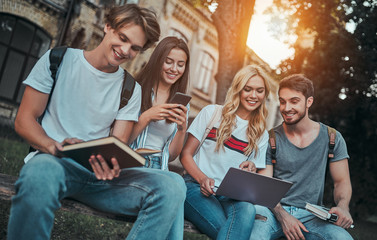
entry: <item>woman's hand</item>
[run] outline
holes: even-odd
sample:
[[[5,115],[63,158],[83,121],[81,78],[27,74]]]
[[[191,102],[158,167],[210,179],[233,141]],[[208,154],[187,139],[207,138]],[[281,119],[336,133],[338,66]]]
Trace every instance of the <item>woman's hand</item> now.
[[[173,110],[174,109],[179,107],[181,105],[177,104],[160,104],[152,107],[142,113],[142,117],[144,117],[150,121],[157,121],[167,119],[172,117],[171,113]]]
[[[138,120],[133,127],[129,138],[127,142],[132,143],[149,124],[153,121],[158,121],[165,120],[170,121],[167,119],[172,117],[172,115],[173,109],[177,108],[181,105],[177,104],[159,104],[154,106],[143,112],[140,116]]]
[[[186,130],[187,126],[187,121],[186,123],[187,117],[187,109],[185,106],[181,105],[179,105],[179,107],[174,108],[168,113],[170,113],[170,117],[168,117],[168,121],[169,120],[176,123],[177,125],[178,130]]]
[[[249,172],[253,172],[256,173],[256,167],[254,163],[255,162],[249,161],[245,161],[243,162],[239,165],[240,170],[241,169]]]
[[[213,195],[216,193],[213,191],[215,180],[211,178],[206,177],[202,179],[201,179],[199,183],[200,185],[200,189],[201,193],[207,197],[211,196],[209,195]]]

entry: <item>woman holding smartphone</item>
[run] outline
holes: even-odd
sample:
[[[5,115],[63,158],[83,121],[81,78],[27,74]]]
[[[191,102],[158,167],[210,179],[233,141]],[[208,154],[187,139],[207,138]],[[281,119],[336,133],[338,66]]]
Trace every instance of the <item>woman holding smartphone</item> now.
[[[255,208],[253,204],[234,200],[215,194],[216,188],[221,182],[230,167],[237,167],[254,172],[258,169],[266,167],[265,160],[268,143],[268,134],[266,130],[266,122],[267,110],[265,104],[269,91],[269,85],[266,78],[261,69],[254,66],[246,66],[237,73],[227,94],[224,106],[209,105],[201,110],[192,123],[188,131],[189,135],[181,154],[181,162],[188,174],[184,175],[187,188],[187,192],[185,204],[185,218],[189,220],[201,231],[213,239],[249,239],[255,218]],[[221,111],[221,116],[215,123],[211,130],[202,143],[200,142],[205,134],[205,130],[216,111]]]
[[[187,44],[181,39],[174,37],[166,37],[157,45],[148,62],[135,79],[142,86],[142,98],[141,113],[138,121],[134,126],[130,140],[134,142],[131,145],[132,148],[145,148],[158,150],[162,152],[147,156],[147,161],[146,167],[168,170],[168,162],[174,160],[181,152],[187,128],[188,110],[188,106],[175,103],[169,103],[173,97],[177,92],[185,93],[188,85],[189,63],[189,50]]]

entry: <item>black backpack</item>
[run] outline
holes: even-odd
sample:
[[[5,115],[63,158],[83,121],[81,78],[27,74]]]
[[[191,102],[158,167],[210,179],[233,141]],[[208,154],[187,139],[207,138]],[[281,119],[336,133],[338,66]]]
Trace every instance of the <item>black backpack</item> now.
[[[48,106],[50,102],[56,83],[57,79],[56,78],[56,74],[65,54],[68,47],[66,46],[60,46],[52,49],[51,50],[49,55],[50,65],[51,76],[53,80],[53,84],[51,89],[45,111],[42,114],[38,119],[38,122],[41,124],[43,117]],[[124,71],[125,77],[123,83],[119,108],[120,109],[127,105],[129,100],[132,96],[135,85],[135,80],[132,75],[125,70]],[[29,152],[34,151],[36,150],[30,146]]]
[[[49,97],[46,107],[46,110],[49,103],[56,84],[56,74],[61,63],[63,59],[65,53],[67,49],[67,46],[62,46],[58,47],[52,48],[49,55],[51,76],[53,79],[53,83]],[[132,96],[135,85],[135,80],[132,75],[125,70],[124,69],[125,75],[127,77],[124,78],[121,95],[121,99],[119,109],[120,109],[127,105],[129,100]],[[43,118],[44,112],[40,118],[41,119]]]

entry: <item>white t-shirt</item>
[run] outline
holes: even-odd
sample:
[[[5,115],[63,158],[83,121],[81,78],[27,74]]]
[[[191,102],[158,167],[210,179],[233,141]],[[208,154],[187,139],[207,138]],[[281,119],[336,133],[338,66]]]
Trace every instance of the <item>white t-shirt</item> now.
[[[148,133],[145,144],[145,148],[160,150],[162,150],[168,139],[173,133],[177,125],[172,123],[168,124],[165,120],[161,120],[159,121],[153,121],[149,123],[148,129]]]
[[[42,126],[48,136],[57,141],[60,142],[67,138],[73,137],[85,140],[85,141],[108,136],[112,122],[116,119],[121,120],[137,121],[141,103],[141,86],[136,82],[133,94],[127,105],[119,111],[120,97],[123,80],[124,71],[121,67],[115,73],[106,73],[98,70],[91,65],[85,58],[82,50],[69,48],[65,54],[56,76],[56,84],[48,107],[42,121]],[[27,78],[23,83],[43,93],[50,93],[53,81],[51,75],[49,57],[50,51],[47,51],[36,64]]]
[[[231,137],[224,145],[224,149],[221,149],[217,152],[215,152],[216,144],[216,131],[220,125],[221,119],[216,123],[204,141],[198,152],[194,157],[194,160],[203,173],[215,180],[215,185],[219,186],[226,173],[230,167],[238,168],[242,162],[248,160],[248,156],[243,154],[243,150],[248,144],[246,132],[248,125],[248,120],[244,120],[236,115],[236,127],[233,131]],[[200,111],[187,131],[200,141],[205,133],[205,130],[215,110],[215,105],[208,105]],[[257,168],[265,168],[266,164],[266,152],[268,144],[268,133],[266,130],[258,142],[258,154],[252,153],[249,159],[254,162]]]

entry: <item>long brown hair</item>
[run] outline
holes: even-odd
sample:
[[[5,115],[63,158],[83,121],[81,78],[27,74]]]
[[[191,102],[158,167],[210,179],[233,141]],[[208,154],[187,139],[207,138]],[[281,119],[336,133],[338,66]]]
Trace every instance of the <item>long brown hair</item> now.
[[[188,83],[189,67],[189,50],[187,44],[183,40],[176,37],[166,37],[157,45],[152,54],[148,62],[138,75],[136,77],[136,81],[141,85],[142,89],[142,100],[141,111],[143,112],[148,109],[152,107],[152,101],[151,97],[153,87],[157,85],[157,89],[154,89],[156,94],[159,84],[162,79],[162,68],[165,61],[171,50],[175,48],[180,49],[184,51],[187,57],[187,59],[184,74],[171,86],[168,101],[173,97],[174,93],[179,92],[186,93]]]

